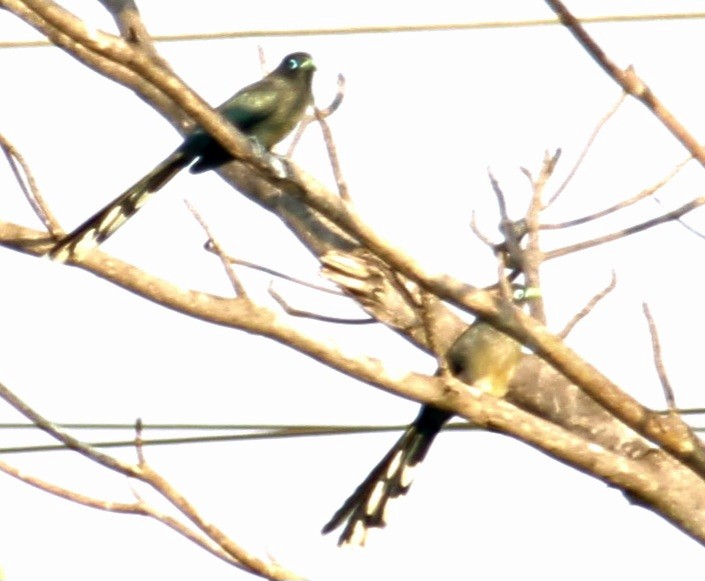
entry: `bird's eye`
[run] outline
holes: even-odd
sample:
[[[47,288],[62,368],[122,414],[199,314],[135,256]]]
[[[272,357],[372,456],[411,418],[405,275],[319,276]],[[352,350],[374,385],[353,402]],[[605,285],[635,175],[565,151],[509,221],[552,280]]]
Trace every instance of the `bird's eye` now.
[[[518,288],[514,290],[513,295],[513,300],[515,301],[519,301],[523,300],[526,296],[526,290],[522,288]]]
[[[292,58],[287,61],[287,66],[290,70],[294,70],[298,68],[299,67],[299,63],[296,59]]]

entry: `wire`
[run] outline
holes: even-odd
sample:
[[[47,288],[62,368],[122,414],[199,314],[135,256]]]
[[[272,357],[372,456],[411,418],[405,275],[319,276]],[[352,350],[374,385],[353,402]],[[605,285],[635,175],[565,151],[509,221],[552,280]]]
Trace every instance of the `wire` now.
[[[321,28],[255,30],[243,31],[226,31],[207,33],[194,33],[155,35],[151,37],[154,42],[204,41],[243,38],[309,36],[349,35],[396,33],[409,33],[466,30],[520,28],[562,25],[557,18],[542,19],[453,23],[406,25],[389,25]],[[606,15],[580,18],[583,24],[626,23],[691,20],[705,19],[705,12],[687,12],[685,13],[660,13],[629,15]],[[0,49],[37,48],[53,46],[50,42],[43,40],[0,41]]]
[[[406,429],[407,425],[366,426],[354,425],[313,425],[309,426],[283,425],[233,426],[228,429],[237,429],[241,431],[251,431],[255,433],[163,438],[142,438],[141,442],[143,446],[195,444],[254,440],[278,439],[298,437],[341,435],[368,433],[398,432]],[[61,444],[47,444],[45,445],[31,445],[0,448],[0,454],[28,453],[58,451],[66,451],[70,449]],[[114,441],[100,441],[87,444],[95,448],[109,448],[132,447],[136,444],[134,440],[118,440]],[[480,428],[468,422],[455,422],[447,425],[444,429],[453,431],[462,430],[476,430]],[[185,424],[160,424],[168,427],[160,429],[184,429]],[[98,425],[90,424],[66,424],[61,427],[81,425],[84,429],[93,429]],[[224,429],[219,426],[191,424],[191,426],[202,426],[195,429]],[[134,429],[134,425],[114,424],[119,429]],[[156,428],[159,424],[142,425],[144,431]],[[36,427],[30,424],[16,424],[18,428]],[[102,424],[101,428],[109,424]]]

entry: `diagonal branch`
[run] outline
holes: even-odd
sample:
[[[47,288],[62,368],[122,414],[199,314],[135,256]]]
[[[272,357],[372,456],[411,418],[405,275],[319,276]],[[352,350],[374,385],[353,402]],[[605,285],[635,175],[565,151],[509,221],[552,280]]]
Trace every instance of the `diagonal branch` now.
[[[25,197],[34,211],[45,227],[52,235],[56,235],[61,232],[61,228],[57,220],[45,202],[38,187],[31,170],[24,158],[14,146],[4,136],[0,134],[0,145],[6,157],[17,182]]]
[[[573,35],[588,53],[607,74],[622,87],[624,91],[634,97],[650,110],[659,121],[679,140],[692,156],[705,166],[705,149],[700,144],[699,140],[686,129],[661,102],[651,90],[638,76],[632,67],[623,70],[614,63],[583,27],[579,21],[560,0],[546,0],[547,4],[556,14],[562,23]]]
[[[642,232],[656,226],[667,223],[671,221],[680,221],[680,218],[705,204],[705,196],[700,196],[676,209],[659,216],[643,222],[603,236],[571,245],[545,252],[545,259],[548,260],[560,257],[603,244],[615,241],[628,236]]]
[[[542,209],[544,210],[551,206],[560,196],[571,181],[577,172],[586,157],[599,133],[606,124],[617,111],[624,101],[627,94],[623,92],[620,97],[605,115],[600,120],[594,129],[587,142],[570,171],[566,177],[546,203],[544,204]]]
[[[275,564],[265,562],[251,554],[229,538],[215,525],[205,520],[191,503],[165,479],[145,462],[141,462],[137,465],[121,461],[80,442],[72,436],[45,418],[18,397],[4,385],[0,383],[0,397],[50,436],[76,452],[104,467],[147,484],[158,492],[223,550],[229,558],[225,557],[205,539],[199,542],[199,537],[173,518],[168,518],[166,524],[178,532],[220,557],[247,571],[270,579],[283,580],[298,578],[290,572]],[[96,508],[110,510],[110,504],[81,495],[70,498],[73,493],[34,478],[30,483],[38,488],[47,485],[46,489],[56,495]],[[139,508],[131,509],[125,503],[118,505],[119,512],[147,515],[163,521],[161,513],[148,509],[146,503],[138,502]],[[7,467],[0,464],[0,469]]]
[[[597,212],[591,215],[578,218],[561,223],[553,224],[542,224],[538,227],[542,230],[554,230],[567,228],[584,224],[589,222],[606,216],[630,206],[646,198],[655,194],[673,178],[692,160],[692,156],[688,156],[688,158],[676,165],[669,173],[656,183],[644,189],[633,196],[617,203],[612,206]]]

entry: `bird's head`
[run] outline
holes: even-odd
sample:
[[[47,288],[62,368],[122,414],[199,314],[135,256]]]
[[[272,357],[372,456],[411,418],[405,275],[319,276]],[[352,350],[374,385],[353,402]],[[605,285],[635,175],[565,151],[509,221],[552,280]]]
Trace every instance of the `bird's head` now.
[[[540,289],[533,287],[528,287],[524,285],[516,283],[512,283],[509,288],[511,301],[516,305],[521,306],[531,299],[538,298],[542,296]],[[502,298],[502,292],[498,285],[493,285],[484,289],[490,292],[495,300],[498,300]]]
[[[541,293],[540,289],[533,287],[529,287],[517,284],[513,284],[511,287],[512,295],[512,299],[514,303],[520,305],[531,299],[537,298],[541,297]]]
[[[311,76],[316,69],[313,59],[310,54],[303,52],[296,52],[288,55],[283,59],[275,71],[278,75],[292,77]]]

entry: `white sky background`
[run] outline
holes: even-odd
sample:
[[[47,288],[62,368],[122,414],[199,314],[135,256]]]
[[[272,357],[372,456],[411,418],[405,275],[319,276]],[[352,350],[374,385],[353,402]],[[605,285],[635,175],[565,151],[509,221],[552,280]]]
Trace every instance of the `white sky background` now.
[[[346,100],[331,121],[346,178],[361,214],[387,238],[434,271],[446,271],[476,285],[492,281],[496,269],[491,255],[469,232],[473,209],[483,230],[495,237],[498,216],[485,170],[491,165],[518,217],[528,202],[529,188],[519,166],[538,172],[544,149],[564,148],[552,191],[565,176],[596,123],[620,95],[618,89],[563,28],[557,26],[457,32],[269,38],[159,44],[158,49],[189,84],[215,105],[259,76],[258,42],[273,66],[289,51],[311,51],[319,67],[314,89],[320,105],[333,98],[337,73],[347,76]],[[237,541],[312,579],[701,579],[705,558],[701,547],[654,514],[630,505],[620,493],[507,437],[480,433],[448,433],[440,435],[409,495],[397,503],[387,528],[373,536],[363,551],[339,550],[334,536],[320,537],[320,528],[398,436],[390,434],[146,448],[147,459],[215,523]],[[266,340],[199,322],[156,306],[77,269],[2,250],[0,381],[56,422],[132,422],[253,423],[405,423],[414,418],[418,406],[360,384]],[[172,128],[130,92],[94,74],[57,49],[0,50],[3,85],[0,130],[26,155],[46,198],[66,228],[74,226],[125,189],[169,153],[180,141]],[[570,345],[642,402],[661,409],[663,398],[654,370],[641,301],[648,301],[659,324],[666,362],[681,407],[703,405],[699,331],[705,322],[699,299],[704,242],[677,225],[667,226],[545,265],[544,287],[551,329],[556,330],[617,272],[620,286],[570,337]],[[0,564],[10,580],[249,579],[162,526],[137,517],[108,514],[73,505],[0,476]],[[177,178],[105,246],[105,250],[184,287],[230,295],[230,288],[217,260],[200,250],[205,237],[181,201],[191,199],[232,254],[315,281],[318,265],[271,216],[224,185],[215,174]],[[322,11],[320,3],[275,1],[243,11],[241,3],[143,1],[139,7],[152,34],[238,30],[538,18],[552,15],[542,1],[434,2],[394,9],[379,1]],[[544,221],[559,221],[599,210],[658,181],[687,154],[641,105],[628,101],[605,129],[576,178]],[[703,20],[591,26],[587,28],[620,66],[631,65],[694,135],[705,135],[705,84],[702,80]],[[67,452],[6,456],[7,460],[32,473],[93,496],[131,501],[130,483]],[[301,326],[354,352],[382,357],[387,364],[432,373],[434,363],[384,328],[339,327],[304,321]],[[568,6],[580,15],[702,10],[703,2],[571,1]],[[693,162],[658,195],[668,209],[703,193],[704,171]],[[0,217],[39,227],[4,165],[0,165]],[[294,159],[315,176],[333,185],[319,129],[311,126]],[[357,317],[357,308],[276,282],[277,289],[300,307]],[[616,217],[569,236],[572,241],[659,215],[664,208],[649,200]],[[97,3],[64,2],[94,26],[113,31],[112,21]],[[36,38],[32,30],[2,12],[0,39]],[[269,276],[241,272],[249,289],[265,302]],[[46,441],[41,435],[2,433],[0,447]],[[567,243],[567,235],[545,236],[547,249]],[[21,419],[6,406],[0,406],[0,423]],[[88,433],[83,439],[121,438],[126,435]],[[701,212],[686,219],[705,231]],[[118,456],[133,460],[133,450],[120,450]]]

